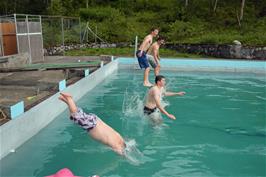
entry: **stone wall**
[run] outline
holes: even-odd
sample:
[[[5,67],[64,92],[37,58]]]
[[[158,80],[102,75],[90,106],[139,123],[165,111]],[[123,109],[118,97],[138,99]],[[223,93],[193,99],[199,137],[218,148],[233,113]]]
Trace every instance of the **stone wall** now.
[[[220,58],[245,59],[264,60],[266,60],[266,46],[262,47],[257,47],[238,45],[225,45],[205,44],[166,44],[166,48],[175,50],[179,52],[183,52],[187,53],[198,54]]]
[[[127,47],[130,45],[127,43],[119,43],[113,44],[115,43],[110,44],[102,43],[93,43],[87,44],[87,43],[85,44],[73,44],[62,46],[57,46],[44,49],[44,55],[47,56],[58,55],[62,55],[64,51],[72,50],[75,49],[92,48],[110,48],[123,47]]]
[[[19,53],[21,54],[11,55],[0,57],[0,68],[19,67],[22,65],[29,64],[29,54],[27,53]]]
[[[165,46],[166,48],[175,50],[179,52],[182,52],[194,54],[198,54],[220,58],[245,59],[262,60],[266,60],[266,46],[256,47],[249,46],[245,46],[238,44],[229,45],[207,44],[166,44]],[[133,47],[135,46],[128,44],[130,43],[102,44],[98,44],[93,43],[89,44],[75,44],[48,48],[44,50],[44,55],[47,56],[58,55],[62,55],[64,51],[73,50],[73,49],[94,48],[105,48],[128,47]]]

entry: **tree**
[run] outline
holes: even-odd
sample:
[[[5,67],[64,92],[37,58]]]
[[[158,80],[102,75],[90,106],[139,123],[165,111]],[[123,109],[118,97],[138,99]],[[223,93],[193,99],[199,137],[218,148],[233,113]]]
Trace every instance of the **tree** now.
[[[240,19],[241,22],[243,18],[244,9],[245,5],[245,0],[242,0],[241,5],[240,16],[239,20]]]
[[[218,0],[215,0],[215,1],[213,9],[214,13],[216,12],[216,11]]]
[[[62,5],[61,0],[52,0],[50,6],[48,8],[48,13],[51,15],[63,15],[63,9]]]
[[[241,27],[241,22],[243,18],[244,9],[245,5],[245,0],[242,0],[241,3],[240,16],[237,11],[236,13],[237,15],[237,19],[239,27]]]
[[[46,10],[49,5],[49,0],[14,0],[10,1],[6,0],[0,0],[0,15],[8,15],[16,13],[17,14],[37,14],[35,15],[43,14],[47,14]]]

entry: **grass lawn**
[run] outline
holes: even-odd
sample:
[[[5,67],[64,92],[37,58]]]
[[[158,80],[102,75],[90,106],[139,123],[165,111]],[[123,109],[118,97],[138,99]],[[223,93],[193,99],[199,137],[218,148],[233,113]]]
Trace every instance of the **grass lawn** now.
[[[86,49],[74,50],[67,51],[66,50],[65,55],[70,56],[92,56],[107,55],[120,56],[129,57],[133,57],[134,55],[134,48],[84,48]],[[160,53],[160,57],[169,58],[207,58],[206,56],[198,55],[194,54],[182,53],[177,52],[173,50],[161,48],[159,52]]]

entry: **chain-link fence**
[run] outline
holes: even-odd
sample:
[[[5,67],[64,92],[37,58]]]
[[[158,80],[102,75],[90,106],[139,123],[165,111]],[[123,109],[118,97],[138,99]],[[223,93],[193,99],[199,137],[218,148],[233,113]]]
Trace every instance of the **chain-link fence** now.
[[[32,63],[44,60],[45,51],[49,50],[49,48],[60,47],[58,54],[64,56],[65,46],[71,44],[77,44],[81,43],[81,28],[80,19],[73,17],[51,16],[25,15],[27,14],[13,14],[15,15],[3,16],[0,17],[0,56],[6,56],[16,54],[25,53],[29,53],[29,59],[28,63]]]
[[[0,20],[2,34],[1,41],[1,47],[3,52],[2,54],[3,56],[15,54],[20,53],[28,53],[29,55],[29,59],[28,63],[30,63],[43,60],[43,45],[41,21],[41,17],[39,16],[27,15],[19,15],[15,14],[11,16],[9,16],[1,17],[1,22]]]
[[[44,47],[46,48],[58,46],[63,46],[71,44],[77,44],[81,43],[81,27],[79,18],[71,17],[50,16],[42,16],[43,35],[44,37]]]

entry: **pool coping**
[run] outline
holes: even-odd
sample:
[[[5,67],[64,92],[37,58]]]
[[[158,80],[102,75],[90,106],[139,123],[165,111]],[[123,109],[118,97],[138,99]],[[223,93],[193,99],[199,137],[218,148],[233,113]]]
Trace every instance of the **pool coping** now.
[[[58,101],[59,91],[57,93],[19,116],[15,119],[8,122],[0,127],[1,144],[0,151],[0,159],[4,158],[7,155],[23,144],[51,122],[67,108],[66,105]],[[163,70],[190,71],[211,71],[209,70],[215,71],[246,72],[258,73],[266,75],[266,61],[247,61],[231,60],[195,59],[162,59],[161,64]],[[85,77],[74,84],[67,87],[62,91],[70,93],[73,95],[74,100],[77,100],[87,93],[102,81],[108,76],[120,68],[139,69],[138,63],[136,59],[132,58],[120,57],[105,65],[100,68],[93,73],[86,77]]]
[[[256,61],[248,60],[214,59],[203,59],[205,58],[197,59],[190,59],[182,58],[176,59],[166,58],[162,58],[160,62],[161,68],[161,70],[165,70],[186,71],[199,71],[218,72],[216,71],[225,72],[245,72],[258,74],[262,74],[266,75],[266,61]],[[119,62],[119,66],[121,66],[124,68],[139,69],[139,67],[137,59],[132,58],[128,57],[120,57],[122,58],[118,58]]]

